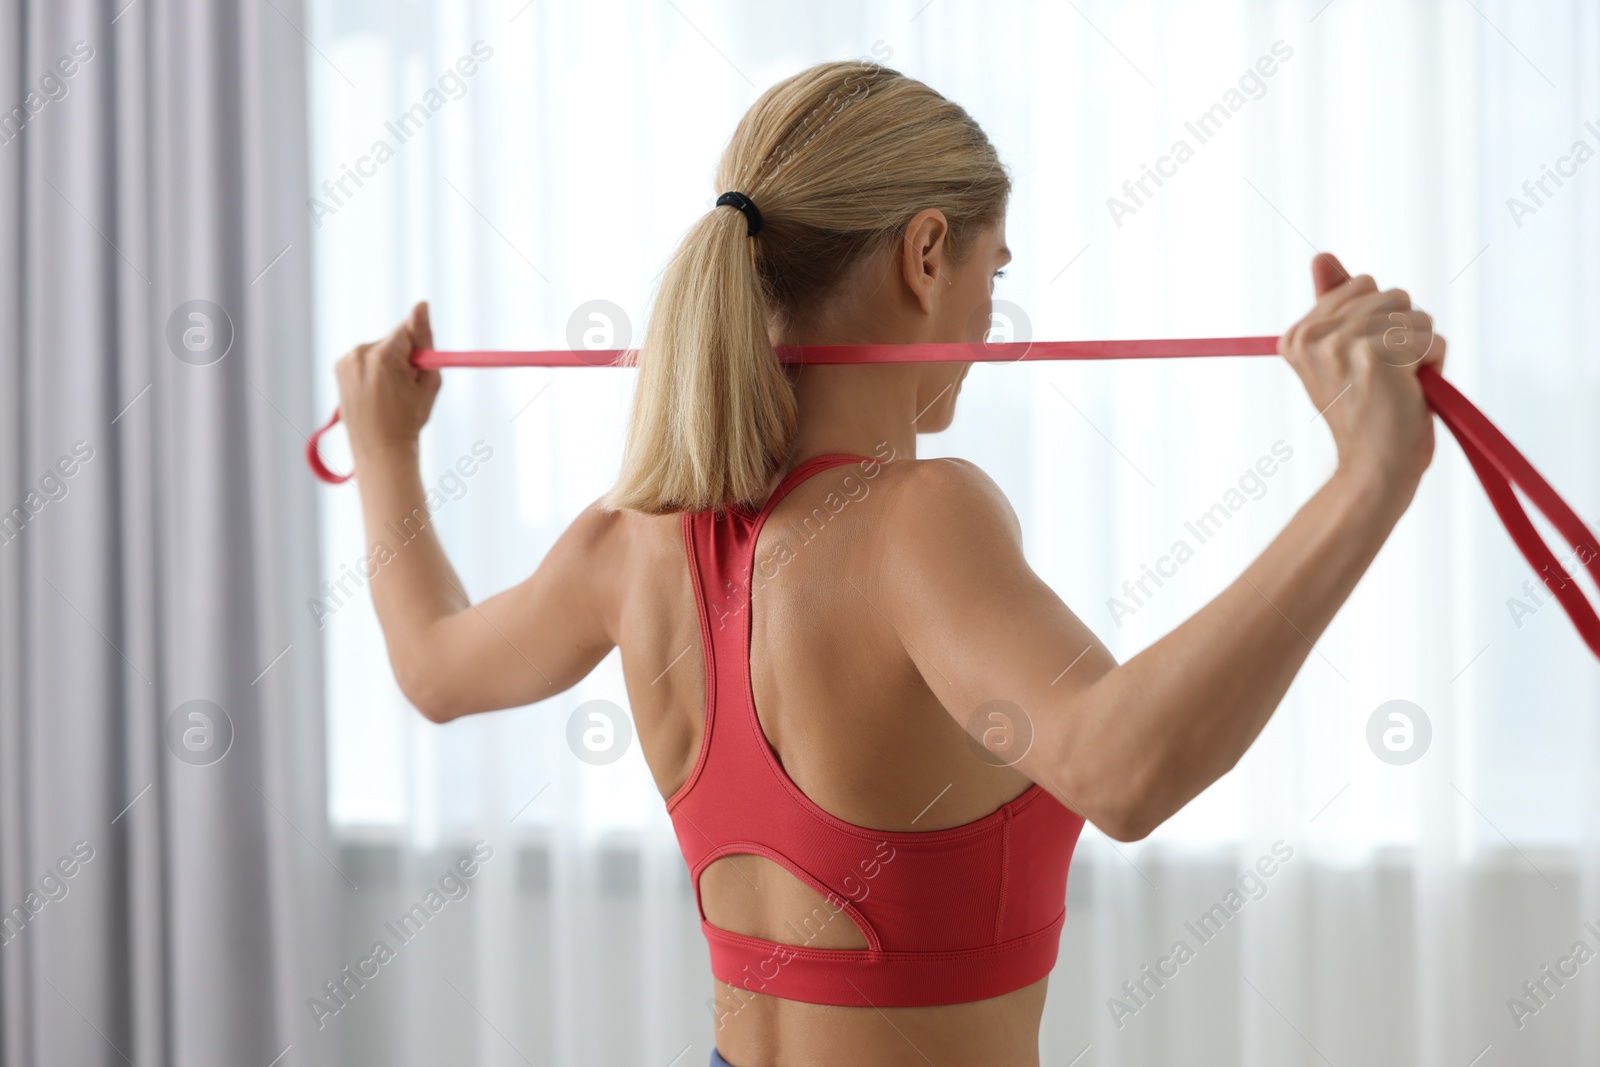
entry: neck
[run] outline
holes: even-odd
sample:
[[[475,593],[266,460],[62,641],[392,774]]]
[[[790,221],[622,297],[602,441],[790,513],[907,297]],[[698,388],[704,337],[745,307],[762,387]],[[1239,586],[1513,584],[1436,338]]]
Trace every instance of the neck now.
[[[797,365],[789,368],[798,406],[797,430],[790,452],[790,463],[797,464],[819,454],[846,453],[879,458],[914,459],[916,455],[917,421],[924,368],[918,364]],[[924,339],[927,324],[906,314],[906,308],[878,299],[877,286],[853,284],[844,291],[858,295],[849,305],[830,302],[772,338],[775,344],[804,345],[895,343]]]
[[[798,407],[797,430],[791,450],[791,464],[797,464],[816,455],[846,453],[876,458],[912,459],[916,457],[918,376],[913,365],[865,364],[861,365],[801,365],[791,371]]]

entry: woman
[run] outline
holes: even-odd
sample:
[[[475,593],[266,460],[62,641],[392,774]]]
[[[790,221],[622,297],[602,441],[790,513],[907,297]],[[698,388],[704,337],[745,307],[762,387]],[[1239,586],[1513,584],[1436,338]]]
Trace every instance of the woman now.
[[[920,83],[874,64],[834,63],[814,67],[768,90],[741,122],[719,165],[720,203],[692,226],[664,275],[644,341],[622,472],[615,487],[576,519],[525,583],[472,606],[430,530],[370,583],[400,688],[434,722],[547,699],[575,684],[618,645],[640,743],[694,875],[716,981],[716,1062],[748,1067],[860,1064],[1031,1064],[1062,919],[1067,862],[1084,819],[1122,842],[1143,837],[1233,766],[1264,726],[1313,645],[1405,510],[1432,455],[1432,425],[1413,366],[1390,365],[1368,343],[1368,323],[1412,314],[1407,294],[1348,276],[1329,254],[1312,261],[1317,303],[1280,343],[1338,444],[1338,469],[1238,580],[1163,640],[1121,665],[1026,564],[1017,520],[997,486],[970,462],[916,459],[917,435],[948,427],[968,364],[779,365],[772,345],[981,341],[988,329],[993,280],[1008,260],[1003,223],[1010,183],[985,135],[964,111]],[[409,353],[433,342],[422,304],[388,338],[345,355],[338,370],[369,534],[424,508],[416,442],[439,386],[438,373],[411,370]],[[1442,362],[1442,339],[1423,362]]]

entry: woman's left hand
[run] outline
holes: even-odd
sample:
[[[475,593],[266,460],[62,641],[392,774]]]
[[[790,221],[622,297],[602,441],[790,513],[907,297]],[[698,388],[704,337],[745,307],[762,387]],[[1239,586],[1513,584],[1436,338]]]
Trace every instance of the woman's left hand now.
[[[427,302],[418,302],[407,317],[382,341],[359,345],[339,359],[336,368],[340,392],[340,412],[349,434],[352,452],[359,466],[363,457],[375,457],[398,448],[413,449],[422,427],[426,423],[442,380],[438,370],[417,370],[409,362],[414,351],[433,347]]]

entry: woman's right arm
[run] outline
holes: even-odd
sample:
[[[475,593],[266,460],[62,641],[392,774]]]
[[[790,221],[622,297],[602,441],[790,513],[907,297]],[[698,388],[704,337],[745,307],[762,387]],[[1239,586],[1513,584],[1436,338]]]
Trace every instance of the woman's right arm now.
[[[1437,338],[1421,364],[1403,367],[1386,362],[1367,340],[1370,320],[1411,312],[1409,298],[1398,289],[1380,293],[1369,277],[1349,279],[1330,255],[1313,261],[1318,304],[1279,344],[1335,435],[1339,468],[1241,577],[1175,630],[1119,666],[1092,633],[1027,566],[1014,514],[996,486],[976,468],[960,461],[920,463],[900,489],[887,523],[884,558],[872,596],[932,689],[959,723],[987,701],[1005,699],[1024,710],[1035,737],[1017,768],[1115,839],[1142,838],[1232,767],[1264,727],[1319,637],[1368,566],[1409,503],[1433,452],[1432,424],[1417,378],[1418,365],[1441,363],[1445,343]]]

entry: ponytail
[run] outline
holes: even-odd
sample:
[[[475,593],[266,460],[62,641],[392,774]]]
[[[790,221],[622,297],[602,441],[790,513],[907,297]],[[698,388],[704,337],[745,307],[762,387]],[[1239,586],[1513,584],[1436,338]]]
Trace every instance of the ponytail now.
[[[639,370],[620,479],[604,501],[606,508],[649,512],[698,511],[761,499],[784,456],[796,425],[796,397],[769,339],[766,304],[745,217],[739,211],[717,208],[698,220],[686,235],[664,273],[638,358]]]
[[[717,170],[718,192],[738,191],[760,208],[753,219],[730,197],[692,224],[662,276],[641,348],[633,356],[638,374],[619,479],[600,505],[654,514],[718,509],[762,501],[786,461],[798,421],[793,385],[771,346],[771,328],[801,319],[831,294],[847,270],[864,254],[890,243],[917,212],[935,206],[947,215],[952,253],[959,258],[966,233],[1002,217],[1011,184],[989,140],[965,111],[921,83],[872,62],[819,64],[768,89],[741,120]]]

